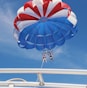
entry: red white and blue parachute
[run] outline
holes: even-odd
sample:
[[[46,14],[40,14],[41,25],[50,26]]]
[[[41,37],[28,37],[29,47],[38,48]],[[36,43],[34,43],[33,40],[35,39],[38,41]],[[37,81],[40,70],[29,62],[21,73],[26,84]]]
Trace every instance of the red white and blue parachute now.
[[[69,5],[63,2],[61,1],[63,0],[31,0],[27,2],[18,10],[17,15],[17,16],[14,21],[15,30],[14,35],[17,40],[18,45],[23,48],[29,49],[36,48],[38,50],[42,50],[46,49],[50,50],[54,48],[55,46],[59,46],[64,44],[65,42],[65,40],[72,38],[77,32],[76,26],[77,22],[77,19],[75,14],[71,9]]]

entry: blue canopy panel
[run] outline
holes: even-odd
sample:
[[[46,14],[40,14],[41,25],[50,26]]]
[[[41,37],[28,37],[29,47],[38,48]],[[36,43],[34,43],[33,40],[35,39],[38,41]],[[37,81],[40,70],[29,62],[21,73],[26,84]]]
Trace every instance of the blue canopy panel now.
[[[64,44],[65,40],[68,39],[72,38],[77,33],[77,29],[75,25],[75,28],[72,23],[69,22],[66,17],[60,17],[62,18],[57,18],[47,19],[47,21],[43,22],[44,21],[40,21],[27,27],[23,29],[24,30],[20,32],[19,36],[19,40],[18,45],[23,48],[29,49],[36,48],[37,50],[52,49],[56,46],[60,46]]]

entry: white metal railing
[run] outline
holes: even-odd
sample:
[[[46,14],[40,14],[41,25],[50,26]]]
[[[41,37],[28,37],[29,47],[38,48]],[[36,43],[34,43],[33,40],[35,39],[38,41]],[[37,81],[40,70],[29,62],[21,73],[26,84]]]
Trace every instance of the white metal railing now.
[[[35,74],[39,73],[46,74],[65,74],[78,75],[87,75],[87,70],[77,69],[48,69],[42,68],[44,69],[40,68],[0,68],[0,73],[21,73],[22,74],[26,73],[31,74],[31,73]]]
[[[43,68],[45,69],[37,68],[0,68],[0,73],[3,74],[7,74],[7,73],[11,74],[15,73],[13,74],[20,74],[18,73],[25,74],[37,74],[38,76],[38,82],[29,82],[23,79],[19,78],[15,78],[5,81],[0,81],[0,86],[3,87],[8,87],[9,85],[10,88],[17,87],[37,87],[42,86],[46,88],[46,87],[53,88],[87,88],[87,85],[81,84],[72,84],[58,83],[52,83],[48,82],[50,83],[44,82],[43,76],[42,78],[42,74],[63,74],[78,75],[87,75],[87,70],[77,69],[47,69]]]
[[[40,87],[39,82],[5,82],[1,81],[0,84],[1,87],[11,87],[9,88],[18,87]],[[60,83],[48,83],[46,81],[42,87],[47,88],[87,88],[87,85],[79,84],[74,84]]]

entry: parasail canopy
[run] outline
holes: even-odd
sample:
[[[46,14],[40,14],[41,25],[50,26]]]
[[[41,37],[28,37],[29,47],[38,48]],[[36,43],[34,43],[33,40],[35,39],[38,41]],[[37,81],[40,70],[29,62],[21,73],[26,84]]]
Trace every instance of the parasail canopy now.
[[[15,30],[14,35],[16,39],[19,46],[23,48],[29,49],[36,48],[38,50],[43,50],[45,49],[50,50],[54,48],[56,46],[60,46],[64,44],[65,42],[65,40],[69,39],[75,36],[77,32],[76,23],[77,25],[77,19],[75,14],[71,9],[69,5],[63,2],[61,1],[63,0],[31,0],[27,2],[17,11],[17,15],[14,21]]]

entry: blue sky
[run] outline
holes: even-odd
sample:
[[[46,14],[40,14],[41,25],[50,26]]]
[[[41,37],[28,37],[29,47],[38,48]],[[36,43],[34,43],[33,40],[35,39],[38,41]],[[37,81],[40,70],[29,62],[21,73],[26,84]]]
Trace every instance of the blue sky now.
[[[30,50],[23,49],[18,47],[18,46],[15,39],[14,40],[13,33],[14,28],[13,25],[13,21],[16,15],[17,10],[22,6],[23,6],[24,3],[28,1],[29,0],[0,0],[0,68],[40,68],[42,60],[41,54],[42,53],[34,49]],[[48,59],[48,62],[44,64],[43,68],[63,68],[83,69],[87,69],[87,8],[86,10],[87,4],[87,0],[62,0],[65,2],[69,4],[74,12],[76,13],[78,21],[78,25],[77,26],[79,31],[78,31],[77,35],[73,38],[69,40],[67,40],[63,46],[59,47],[54,50],[54,61],[49,61]],[[77,76],[67,76],[61,75],[53,77],[53,79],[51,76],[51,75],[48,76],[44,75],[45,80],[48,81],[64,82],[77,83],[83,83],[87,84],[87,77]],[[32,76],[34,81],[36,78],[36,76],[26,75],[5,75],[1,74],[0,76],[0,80],[6,80],[13,77],[21,77],[27,80],[32,80]],[[70,80],[71,79],[73,80]],[[79,80],[80,79],[82,80]]]

